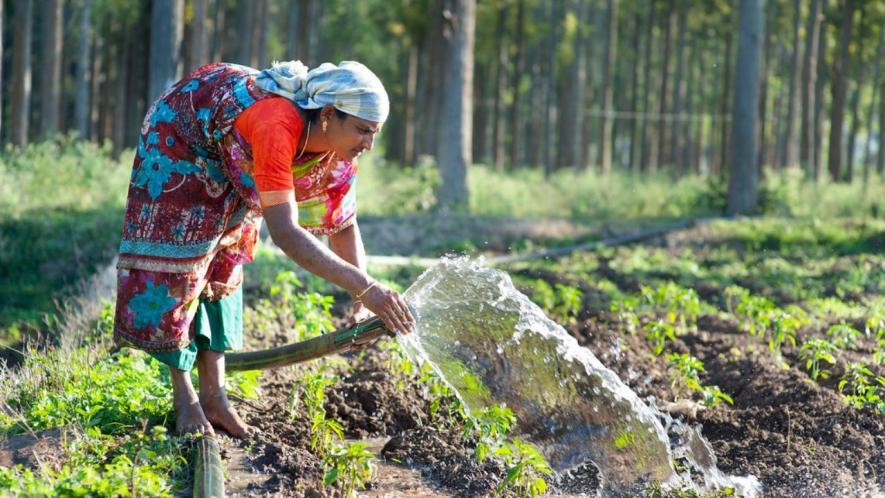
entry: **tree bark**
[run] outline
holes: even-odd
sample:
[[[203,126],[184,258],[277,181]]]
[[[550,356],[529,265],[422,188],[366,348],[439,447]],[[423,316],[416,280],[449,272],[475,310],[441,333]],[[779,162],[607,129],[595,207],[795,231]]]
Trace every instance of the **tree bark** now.
[[[797,100],[801,92],[797,92],[796,88],[799,83],[799,49],[801,6],[801,0],[794,0],[793,7],[793,35],[788,88],[789,93],[787,105],[786,129],[781,162],[782,167],[789,168],[795,167],[798,162],[798,142],[796,122],[796,114]]]
[[[867,125],[867,138],[865,142],[863,164],[863,179],[864,185],[867,185],[871,166],[871,143],[874,135],[873,131],[874,127],[874,111],[876,107],[877,97],[880,101],[882,97],[878,87],[881,75],[881,62],[883,55],[883,48],[885,48],[885,30],[882,30],[876,52],[876,59],[871,91],[871,104],[867,108],[867,115],[866,119]],[[879,141],[881,151],[883,142]]]
[[[756,167],[756,144],[760,59],[760,50],[764,12],[763,7],[763,0],[741,0],[740,7],[739,36],[737,62],[734,85],[733,122],[733,140],[728,188],[727,212],[731,215],[752,213],[756,209],[757,201],[758,171]]]
[[[722,91],[720,115],[722,119],[721,124],[720,151],[720,157],[719,162],[715,169],[717,173],[723,172],[727,163],[730,152],[730,127],[728,122],[724,119],[729,113],[729,102],[731,98],[732,92],[731,88],[732,80],[731,70],[732,66],[732,51],[734,34],[730,28],[726,35],[724,59],[723,63],[724,69],[722,85],[723,91]]]
[[[225,55],[225,36],[227,13],[226,3],[222,0],[211,0],[211,5],[214,17],[212,32],[211,61],[215,62],[224,60],[228,60]]]
[[[415,108],[417,88],[418,56],[418,48],[413,40],[408,50],[408,62],[405,89],[406,90],[403,123],[404,127],[403,138],[403,161],[409,165],[413,165],[416,159],[415,154]]]
[[[522,158],[520,153],[520,149],[522,145],[522,129],[521,114],[520,110],[522,105],[520,87],[524,70],[524,59],[523,55],[524,43],[524,24],[525,0],[518,0],[517,6],[516,37],[515,43],[516,47],[514,70],[511,79],[511,84],[513,96],[510,119],[510,131],[511,135],[510,148],[510,154],[511,168],[515,168],[522,164]]]
[[[496,30],[496,47],[497,57],[495,77],[493,138],[493,163],[496,171],[503,171],[505,155],[505,124],[503,102],[503,96],[506,90],[505,81],[506,68],[508,64],[507,57],[506,30],[507,8],[500,6],[498,12]]]
[[[267,55],[267,43],[266,41],[268,29],[269,9],[269,0],[257,0],[256,7],[257,11],[254,19],[255,23],[252,33],[254,46],[252,50],[253,58],[251,62],[252,67],[260,69],[270,65]]]
[[[822,19],[820,0],[811,0],[806,32],[806,39],[805,50],[801,81],[801,93],[802,105],[800,106],[801,116],[799,159],[809,176],[813,169],[812,163],[814,156],[815,143],[814,138],[813,118],[816,106],[815,95],[817,72],[818,49]]]
[[[635,59],[632,65],[630,109],[635,117],[629,121],[630,125],[630,136],[629,169],[635,171],[639,171],[639,158],[640,142],[638,133],[637,133],[640,121],[638,117],[639,113],[639,91],[640,69],[642,62],[640,51],[640,33],[644,30],[643,19],[639,9],[636,9],[634,17],[634,25],[632,30],[631,41],[632,52]]]
[[[559,118],[559,153],[557,162],[559,166],[576,166],[579,162],[582,139],[584,110],[582,105],[574,105],[567,107],[572,103],[583,102],[586,83],[586,59],[584,54],[587,38],[584,32],[587,18],[587,2],[580,1],[571,3],[577,24],[572,45],[573,49],[573,59],[569,67],[569,72],[567,78],[567,87],[559,106],[564,110]]]
[[[0,0],[0,89],[5,88],[3,84],[3,67],[2,60],[3,62],[4,34],[3,26],[5,23],[4,2]],[[2,144],[3,122],[3,99],[2,90],[0,90],[0,144]]]
[[[209,9],[208,0],[194,0],[194,18],[192,24],[192,39],[190,65],[186,70],[189,72],[208,63],[209,61],[209,47],[208,41],[209,29],[207,28],[208,10]]]
[[[46,139],[59,131],[59,114],[61,98],[61,77],[63,25],[63,5],[62,0],[48,0],[45,14],[41,55],[40,102],[40,137]]]
[[[823,144],[822,130],[824,110],[823,92],[826,78],[827,78],[825,61],[826,39],[827,30],[821,29],[818,38],[817,54],[818,53],[816,68],[817,74],[815,81],[814,94],[815,103],[812,127],[813,134],[812,142],[813,146],[812,169],[813,178],[817,181],[821,178],[821,172]],[[822,0],[822,10],[826,10],[827,0]]]
[[[844,181],[851,183],[854,179],[856,139],[862,118],[859,106],[860,96],[862,88],[861,83],[863,75],[862,72],[862,64],[859,60],[854,63],[854,79],[855,83],[853,92],[850,100],[851,120],[846,151],[846,164]]]
[[[669,75],[673,33],[676,29],[676,18],[675,0],[668,0],[667,10],[668,14],[666,20],[662,53],[661,57],[660,84],[658,88],[659,102],[659,114],[661,119],[658,130],[658,161],[662,167],[670,164],[671,160],[669,156],[667,136],[668,128],[672,128],[675,123],[664,118],[670,110],[669,89]]]
[[[644,66],[643,91],[643,113],[640,139],[642,144],[640,158],[640,170],[644,172],[650,172],[656,170],[656,159],[655,155],[656,147],[654,146],[653,137],[652,116],[650,112],[650,104],[651,82],[653,74],[652,65],[652,43],[654,36],[654,27],[653,23],[654,15],[654,6],[648,8],[647,24],[647,32],[644,49],[644,58],[645,62]]]
[[[439,202],[442,209],[453,210],[467,209],[469,200],[467,182],[468,168],[472,161],[471,155],[473,66],[474,62],[475,0],[445,0],[444,7],[447,14],[444,26],[444,36],[449,55],[449,65],[443,90],[443,113],[440,123],[439,145],[437,154],[441,179]]]
[[[613,94],[614,65],[617,57],[617,44],[618,36],[617,29],[618,7],[618,0],[607,0],[607,18],[608,22],[605,62],[603,73],[603,115],[600,140],[599,155],[600,172],[605,176],[610,172],[612,160],[612,132]]]
[[[236,36],[238,49],[235,61],[240,64],[247,65],[251,64],[253,57],[253,49],[254,45],[252,41],[254,37],[253,30],[255,17],[257,8],[253,2],[240,2],[237,11],[237,29]],[[162,0],[168,2],[169,0]]]
[[[885,144],[885,77],[879,83],[879,128],[878,139],[879,147],[877,157],[877,174],[881,177],[885,171],[885,146],[882,145]]]
[[[552,173],[554,157],[553,158],[555,137],[553,131],[557,121],[556,80],[556,57],[560,19],[560,5],[563,0],[551,0],[549,17],[546,53],[544,54],[545,70],[543,81],[544,109],[543,125],[545,138],[542,145],[543,161],[543,170],[546,179]]]
[[[81,140],[89,140],[89,112],[90,86],[91,82],[90,73],[91,64],[90,57],[91,23],[91,0],[83,0],[80,13],[80,36],[78,46],[76,88],[74,106],[74,113],[75,127]]]
[[[104,42],[104,37],[96,35],[93,39],[91,44],[92,60],[90,71],[91,76],[90,93],[93,97],[90,101],[89,105],[90,109],[90,127],[89,138],[94,141],[98,141],[101,130],[101,103],[105,100],[97,97],[102,95],[101,90],[103,83],[107,76],[103,64]]]
[[[21,0],[15,3],[14,21],[12,89],[9,101],[10,105],[10,128],[9,132],[10,142],[16,146],[23,147],[27,146],[29,135],[29,118],[31,94],[31,74],[32,68],[31,47],[33,16],[33,0]]]
[[[152,102],[171,84],[181,77],[181,68],[180,51],[183,35],[183,0],[153,0],[151,11],[150,73],[147,102]]]
[[[672,110],[673,118],[670,122],[671,128],[668,158],[675,174],[681,174],[685,171],[686,167],[682,160],[681,150],[683,139],[683,133],[689,126],[690,121],[683,120],[683,107],[686,96],[686,83],[685,70],[686,4],[685,0],[680,0],[678,4],[677,51],[677,64],[673,79]]]
[[[843,149],[842,144],[846,96],[847,92],[847,74],[850,63],[849,44],[851,43],[854,13],[857,6],[856,0],[843,0],[840,4],[841,25],[840,30],[839,53],[833,62],[833,80],[831,86],[832,101],[831,106],[830,132],[828,152],[828,170],[832,181],[844,181],[841,165]]]
[[[767,141],[768,100],[769,102],[768,82],[769,62],[771,55],[772,44],[771,27],[771,20],[776,17],[777,4],[768,4],[774,11],[765,15],[766,22],[764,32],[760,60],[760,78],[759,83],[760,91],[758,117],[759,128],[757,142],[757,155],[756,162],[759,175],[761,178]]]

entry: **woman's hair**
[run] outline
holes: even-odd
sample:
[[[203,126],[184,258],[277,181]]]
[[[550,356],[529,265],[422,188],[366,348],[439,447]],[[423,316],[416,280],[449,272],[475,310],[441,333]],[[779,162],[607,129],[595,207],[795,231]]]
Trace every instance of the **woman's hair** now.
[[[317,108],[315,109],[302,109],[306,115],[307,121],[314,124],[318,124],[322,108]],[[341,120],[344,120],[348,115],[348,114],[336,108],[335,109],[336,116]]]

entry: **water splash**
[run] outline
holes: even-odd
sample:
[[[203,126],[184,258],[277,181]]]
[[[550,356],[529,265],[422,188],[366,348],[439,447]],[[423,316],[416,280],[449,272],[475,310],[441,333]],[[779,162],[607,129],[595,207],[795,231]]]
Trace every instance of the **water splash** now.
[[[445,258],[435,267],[425,271],[404,294],[419,318],[414,335],[400,336],[405,349],[413,356],[426,360],[456,392],[468,410],[480,410],[490,406],[504,404],[512,410],[519,422],[515,434],[534,443],[554,469],[561,472],[591,462],[598,468],[603,487],[612,495],[636,490],[649,480],[686,485],[671,465],[674,456],[684,457],[716,481],[714,485],[743,486],[715,473],[715,456],[708,445],[697,444],[701,434],[687,427],[682,434],[687,443],[674,452],[671,448],[661,413],[645,404],[617,376],[525,296],[516,290],[507,274],[466,258]],[[741,490],[745,496],[754,496],[751,486]]]

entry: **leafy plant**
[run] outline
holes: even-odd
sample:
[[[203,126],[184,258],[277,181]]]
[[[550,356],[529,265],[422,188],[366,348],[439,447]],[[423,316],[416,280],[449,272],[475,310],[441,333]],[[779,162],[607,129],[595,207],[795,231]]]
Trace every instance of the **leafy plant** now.
[[[877,376],[863,363],[851,362],[846,365],[844,374],[838,385],[839,392],[843,392],[845,387],[849,387],[849,394],[844,395],[852,406],[859,409],[869,405],[881,414],[885,414],[885,401],[881,392],[885,386],[885,376]]]
[[[672,282],[668,282],[656,288],[641,286],[641,292],[647,303],[656,308],[663,308],[666,312],[667,322],[674,325],[679,325],[682,329],[695,322],[700,310],[700,300],[696,292],[692,289],[682,287]]]
[[[699,376],[704,370],[703,362],[687,353],[672,353],[666,356],[670,367],[676,370],[678,375],[673,381],[674,387],[680,385],[692,391],[699,392],[702,396],[702,402],[707,406],[714,406],[724,401],[730,404],[734,404],[732,398],[723,392],[716,386],[706,386],[702,385]]]
[[[325,458],[329,453],[333,441],[343,439],[343,429],[340,423],[334,420],[326,418],[326,411],[324,407],[325,396],[324,392],[326,387],[339,381],[336,376],[327,376],[321,370],[304,376],[298,379],[296,388],[300,390],[302,401],[306,409],[308,417],[311,422],[311,449],[321,458]],[[295,418],[295,396],[294,393],[290,405],[290,419]]]
[[[479,438],[473,454],[478,462],[483,462],[488,455],[502,445],[507,435],[516,422],[516,418],[511,410],[505,406],[497,405],[485,408],[476,415],[468,417],[465,423],[463,436],[468,437],[475,435]]]
[[[375,459],[374,455],[366,449],[366,443],[351,443],[346,445],[335,445],[324,460],[326,471],[324,477],[324,485],[329,486],[337,484],[341,486],[343,496],[352,497],[357,497],[356,489],[365,489],[366,484],[370,481],[374,472],[374,468],[371,462]]]
[[[663,353],[664,347],[668,340],[673,341],[676,339],[675,328],[671,323],[660,320],[648,323],[644,328],[646,332],[646,340],[651,343],[652,343],[655,354],[659,355]]]
[[[829,378],[831,372],[821,364],[826,363],[832,365],[836,364],[834,353],[838,351],[838,347],[834,344],[824,339],[816,338],[810,338],[801,345],[800,358],[806,362],[806,368],[811,374],[814,381],[819,377],[825,379]]]
[[[802,323],[796,315],[777,309],[770,311],[768,321],[770,326],[768,346],[772,353],[779,354],[783,345],[787,343],[794,347],[796,346],[796,334]]]
[[[841,348],[852,348],[861,335],[862,333],[844,322],[841,322],[832,326],[827,330],[827,334],[835,345]]]
[[[510,444],[502,446],[496,450],[495,454],[503,460],[507,469],[505,479],[499,483],[496,489],[496,497],[511,493],[517,496],[534,498],[547,491],[547,483],[543,476],[552,474],[552,470],[544,458],[533,446],[515,438]]]

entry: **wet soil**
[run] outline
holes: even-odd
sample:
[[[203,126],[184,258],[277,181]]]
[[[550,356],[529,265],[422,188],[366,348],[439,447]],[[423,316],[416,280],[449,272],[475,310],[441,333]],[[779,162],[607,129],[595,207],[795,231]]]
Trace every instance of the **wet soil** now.
[[[581,276],[565,273],[532,271],[532,277],[579,286],[585,293],[579,321],[566,329],[644,399],[648,399],[677,418],[699,426],[715,452],[720,470],[731,475],[755,475],[763,485],[763,497],[883,496],[885,488],[885,416],[852,408],[838,390],[839,364],[829,380],[812,379],[802,367],[795,348],[784,353],[785,367],[768,349],[767,344],[741,330],[740,324],[726,315],[706,313],[698,317],[696,329],[668,344],[667,352],[688,352],[704,362],[703,385],[715,385],[733,398],[734,403],[707,408],[691,401],[691,394],[673,386],[665,357],[656,355],[640,333],[630,335],[612,312],[591,280],[596,277],[609,279],[625,292],[637,292],[644,277],[618,272],[601,259],[595,274]],[[341,381],[327,389],[327,415],[342,423],[347,438],[371,442],[380,461],[378,474],[365,492],[367,496],[491,496],[506,471],[490,459],[480,465],[472,457],[474,442],[462,439],[462,426],[453,418],[431,418],[428,413],[429,397],[417,379],[393,374],[387,365],[391,353],[376,346],[360,354],[346,354],[338,371]],[[292,384],[306,368],[297,366],[261,374],[262,399],[236,403],[244,419],[262,431],[247,442],[226,441],[227,455],[242,455],[243,473],[253,472],[251,481],[240,487],[242,496],[336,496],[336,489],[323,487],[321,461],[309,448],[309,427],[302,410],[289,417]],[[555,493],[594,494],[598,485],[593,468],[589,466],[553,481]],[[705,301],[721,305],[721,288],[717,284],[691,284]],[[873,345],[868,337],[846,353],[846,359],[868,357]],[[672,238],[667,244],[701,245],[703,232]],[[810,336],[823,336],[825,324],[800,330],[798,341]]]

